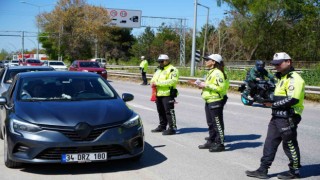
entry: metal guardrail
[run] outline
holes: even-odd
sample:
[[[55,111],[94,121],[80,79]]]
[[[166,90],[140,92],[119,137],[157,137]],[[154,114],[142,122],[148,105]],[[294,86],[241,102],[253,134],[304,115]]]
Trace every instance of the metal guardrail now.
[[[132,73],[116,71],[108,71],[108,76],[117,76],[129,78],[141,78],[141,74],[139,73]],[[316,86],[305,86],[305,92],[308,94],[320,94],[320,87]],[[190,80],[195,80],[200,78],[188,77],[180,76],[179,78],[179,82],[182,83],[186,83]],[[240,81],[230,80],[230,86],[235,87],[237,87],[243,83],[243,81]],[[147,74],[147,79],[151,79],[153,75],[151,74]]]

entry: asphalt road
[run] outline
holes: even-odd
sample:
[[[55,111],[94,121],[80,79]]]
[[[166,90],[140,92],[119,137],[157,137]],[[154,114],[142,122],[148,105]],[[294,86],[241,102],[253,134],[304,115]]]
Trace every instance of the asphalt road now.
[[[132,93],[136,98],[127,104],[141,115],[144,124],[146,145],[144,155],[139,163],[124,161],[112,161],[105,163],[79,164],[66,164],[26,165],[18,169],[7,169],[3,162],[3,141],[0,141],[0,173],[1,179],[21,179],[25,180],[48,179],[100,179],[148,179],[152,180],[161,179],[169,180],[220,179],[253,179],[246,176],[244,171],[258,168],[266,135],[268,122],[271,117],[271,110],[258,105],[250,106],[241,105],[239,94],[228,93],[229,98],[224,111],[226,143],[226,152],[211,153],[207,150],[199,150],[197,146],[205,142],[203,138],[208,135],[204,111],[204,103],[200,96],[200,90],[196,89],[179,87],[179,97],[177,98],[176,111],[178,130],[178,134],[171,136],[164,136],[158,133],[149,132],[158,125],[158,117],[155,103],[150,101],[151,86],[141,86],[135,82],[116,81],[110,81],[120,95],[125,92]],[[307,179],[320,179],[320,121],[318,115],[320,108],[320,104],[305,102],[305,109],[298,130],[298,140],[300,145],[302,170],[301,175]],[[277,174],[288,170],[288,160],[280,145],[274,162],[269,171],[270,179],[276,179]]]

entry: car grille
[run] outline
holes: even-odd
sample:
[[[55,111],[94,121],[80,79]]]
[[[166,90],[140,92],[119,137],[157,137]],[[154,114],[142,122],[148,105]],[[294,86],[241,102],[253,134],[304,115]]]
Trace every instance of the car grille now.
[[[35,157],[36,159],[55,160],[60,160],[62,154],[84,153],[88,153],[88,152],[92,153],[97,152],[107,152],[108,156],[109,157],[114,156],[118,156],[129,153],[123,147],[119,145],[104,145],[106,146],[102,146],[82,147],[72,147],[54,148],[50,148],[43,151]]]
[[[84,138],[80,137],[80,135],[75,131],[73,127],[66,127],[48,126],[41,126],[43,130],[46,130],[55,131],[59,132],[63,134],[70,139],[70,140],[79,142],[80,141],[92,141],[94,140],[104,132],[109,129],[112,128],[114,128],[119,126],[121,125],[114,125],[112,126],[108,126],[96,128],[93,129],[88,136]]]

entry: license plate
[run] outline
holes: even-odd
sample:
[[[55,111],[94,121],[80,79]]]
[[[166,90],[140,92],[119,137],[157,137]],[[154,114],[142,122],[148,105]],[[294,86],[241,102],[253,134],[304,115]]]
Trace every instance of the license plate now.
[[[83,162],[100,161],[106,161],[107,159],[107,153],[105,152],[99,152],[97,153],[86,153],[68,154],[62,154],[61,159],[62,163],[75,162]]]

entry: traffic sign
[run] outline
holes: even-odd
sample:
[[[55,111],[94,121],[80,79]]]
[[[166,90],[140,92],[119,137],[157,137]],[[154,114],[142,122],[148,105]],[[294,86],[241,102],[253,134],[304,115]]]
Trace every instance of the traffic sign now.
[[[128,28],[137,28],[141,27],[141,17],[142,11],[138,10],[133,10],[115,9],[107,9],[108,13],[110,17],[111,21],[108,25],[113,26]]]
[[[196,50],[195,55],[195,60],[196,62],[200,62],[200,56],[201,58],[200,51],[201,50]]]

